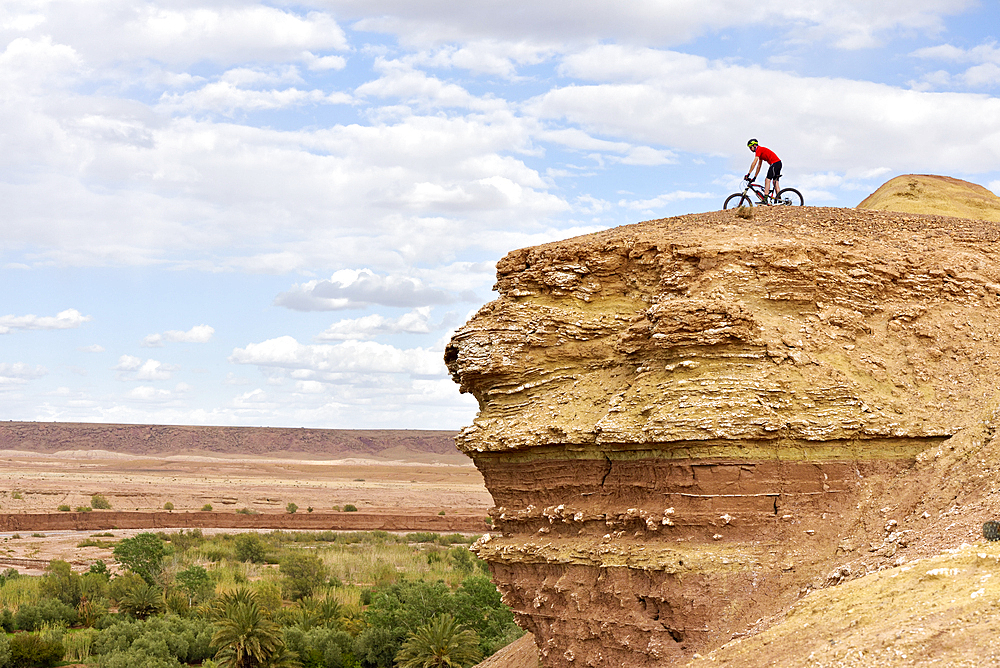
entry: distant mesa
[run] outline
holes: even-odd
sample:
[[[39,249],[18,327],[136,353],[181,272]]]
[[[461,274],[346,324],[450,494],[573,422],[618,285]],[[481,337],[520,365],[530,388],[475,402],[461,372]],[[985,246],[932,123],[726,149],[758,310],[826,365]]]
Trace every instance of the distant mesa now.
[[[956,217],[1000,222],[1000,197],[984,187],[964,180],[944,176],[911,174],[896,177],[888,181],[860,203],[857,208],[905,213],[943,215]]]
[[[100,450],[133,455],[163,455],[181,452],[202,452],[233,455],[272,455],[280,453],[296,453],[309,456],[361,456],[391,457],[404,453],[423,453],[439,456],[459,456],[454,443],[455,432],[440,430],[367,430],[161,425],[22,422],[0,422],[0,450],[16,450],[49,453],[71,450]]]

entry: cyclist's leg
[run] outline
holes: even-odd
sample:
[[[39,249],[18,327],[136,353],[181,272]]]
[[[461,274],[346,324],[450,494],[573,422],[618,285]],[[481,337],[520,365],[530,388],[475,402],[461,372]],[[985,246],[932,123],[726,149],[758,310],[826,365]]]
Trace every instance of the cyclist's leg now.
[[[765,179],[764,188],[764,193],[765,197],[764,202],[765,204],[769,202],[771,183],[771,179]]]
[[[779,184],[781,173],[782,164],[780,160],[769,166],[768,176],[773,181],[773,197],[776,201],[780,191]]]

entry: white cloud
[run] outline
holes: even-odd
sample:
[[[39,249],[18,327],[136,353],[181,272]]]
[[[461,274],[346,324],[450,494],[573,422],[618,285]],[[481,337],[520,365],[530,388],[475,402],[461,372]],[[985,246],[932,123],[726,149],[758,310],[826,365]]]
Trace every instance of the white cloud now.
[[[140,344],[144,347],[162,347],[164,341],[171,342],[202,343],[208,342],[212,337],[215,332],[214,328],[203,324],[192,327],[189,331],[169,330],[162,334],[158,333],[146,336]]]
[[[315,54],[330,50],[342,51],[348,48],[345,34],[329,14],[319,11],[301,14],[263,5],[241,2],[212,7],[201,3],[163,3],[146,0],[106,0],[100,3],[80,3],[73,0],[55,0],[44,7],[45,21],[38,26],[56,39],[72,39],[89,59],[109,64],[148,59],[177,66],[187,66],[204,61],[226,64],[259,61],[293,61],[299,59],[304,50]]]
[[[421,307],[393,319],[374,314],[354,319],[344,319],[333,324],[315,338],[320,341],[340,341],[366,339],[385,334],[409,333],[414,334],[424,334],[439,328],[430,322],[430,307]]]
[[[48,370],[42,366],[33,366],[23,363],[0,363],[0,386],[7,385],[18,385],[25,384],[32,380],[39,378],[47,374]]]
[[[875,45],[900,33],[936,33],[943,29],[942,17],[960,12],[974,5],[974,0],[880,0],[816,0],[806,3],[790,3],[779,0],[704,0],[696,3],[683,0],[639,0],[627,3],[609,3],[602,0],[580,0],[568,12],[565,4],[554,0],[525,3],[497,3],[484,0],[429,5],[401,0],[334,0],[340,15],[360,18],[355,28],[395,32],[405,44],[429,45],[444,42],[473,42],[484,39],[545,44],[555,41],[574,44],[593,43],[602,40],[655,46],[678,45],[704,34],[735,27],[788,29],[784,39],[794,42],[806,39],[828,41],[841,48],[863,48]]]
[[[0,334],[6,334],[15,329],[26,330],[55,330],[76,328],[83,324],[92,320],[92,316],[85,316],[75,309],[70,309],[59,312],[54,316],[38,316],[34,315],[16,316],[12,315],[0,316]]]
[[[673,191],[675,192],[665,193],[655,198],[644,200],[627,200],[623,199],[618,202],[619,206],[632,210],[648,210],[660,208],[669,203],[680,200],[689,199],[704,199],[717,197],[717,195],[712,193],[683,191]]]
[[[164,364],[156,360],[148,359],[144,362],[138,357],[127,355],[122,355],[114,369],[120,372],[117,376],[119,380],[145,380],[150,381],[170,379],[173,371],[177,370],[176,366]]]
[[[393,346],[374,342],[347,341],[333,345],[303,345],[289,335],[235,349],[228,361],[237,364],[249,364],[293,372],[297,370],[310,371],[330,379],[337,379],[336,374],[379,373],[404,374],[415,376],[438,376],[446,373],[441,352],[422,348],[400,349]]]
[[[547,120],[560,120],[589,128],[593,132],[638,143],[662,145],[696,153],[731,154],[751,136],[758,136],[783,158],[787,186],[793,185],[793,174],[827,169],[860,170],[884,167],[888,155],[893,156],[895,170],[926,169],[928,164],[944,172],[984,171],[1000,167],[1000,99],[976,95],[927,93],[864,81],[811,77],[730,64],[684,54],[606,45],[588,49],[566,59],[563,67],[574,76],[603,83],[567,86],[548,91],[527,105],[529,113]],[[745,110],[757,108],[758,90],[767,89],[770,103],[748,124]],[[750,164],[750,156],[738,159],[737,169]],[[766,108],[781,109],[781,114],[769,114]]]
[[[195,91],[177,94],[165,93],[161,98],[158,107],[163,110],[184,112],[207,111],[230,115],[238,111],[253,111],[282,109],[309,104],[348,104],[352,102],[352,97],[345,93],[335,93],[327,94],[320,90],[300,90],[295,88],[264,90],[254,90],[239,87],[227,80],[209,84]]]
[[[162,363],[156,360],[148,359],[137,371],[135,378],[139,380],[145,380],[149,381],[160,380],[167,380],[171,378],[172,372],[177,368]]]
[[[408,277],[378,275],[368,269],[355,270],[341,270],[333,274],[329,280],[315,280],[293,286],[291,290],[279,294],[274,301],[275,305],[302,311],[356,309],[375,304],[386,306],[407,307],[452,303],[468,296],[460,297],[446,291],[425,286],[420,280]]]
[[[97,353],[105,352],[105,348],[98,344],[93,344],[91,345],[77,348],[80,352]]]
[[[134,371],[140,368],[142,364],[141,358],[128,355],[122,355],[119,359],[118,364],[113,368],[120,371]]]
[[[144,401],[159,401],[171,398],[172,394],[170,390],[156,388],[149,386],[138,386],[128,391],[125,396],[129,399]]]

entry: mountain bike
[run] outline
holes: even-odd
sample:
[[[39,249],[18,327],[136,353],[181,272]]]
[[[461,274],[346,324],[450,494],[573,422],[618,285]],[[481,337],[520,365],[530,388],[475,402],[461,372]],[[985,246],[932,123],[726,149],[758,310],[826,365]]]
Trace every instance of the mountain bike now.
[[[762,185],[756,183],[752,180],[744,178],[747,186],[742,193],[734,193],[725,200],[723,208],[727,209],[739,207],[752,207],[754,203],[748,193],[755,193],[759,204],[802,206],[804,201],[800,192],[793,188],[786,188],[779,191],[776,197],[767,196]]]

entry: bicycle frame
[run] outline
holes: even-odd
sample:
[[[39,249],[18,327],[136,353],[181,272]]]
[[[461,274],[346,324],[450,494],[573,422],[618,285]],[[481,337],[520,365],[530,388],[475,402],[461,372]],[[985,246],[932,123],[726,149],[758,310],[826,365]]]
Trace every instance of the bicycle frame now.
[[[778,190],[776,182],[774,189],[775,195],[771,196],[766,195],[764,191],[764,186],[755,182],[749,182],[742,194],[746,196],[748,192],[752,191],[757,195],[759,202],[768,202],[772,204],[778,204],[780,201],[777,196]]]

